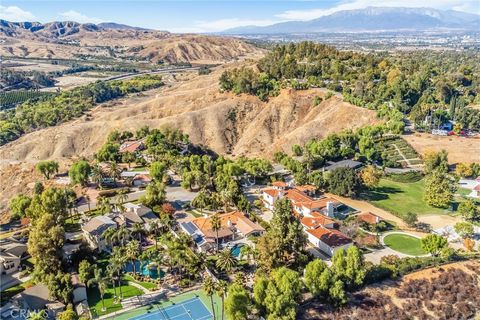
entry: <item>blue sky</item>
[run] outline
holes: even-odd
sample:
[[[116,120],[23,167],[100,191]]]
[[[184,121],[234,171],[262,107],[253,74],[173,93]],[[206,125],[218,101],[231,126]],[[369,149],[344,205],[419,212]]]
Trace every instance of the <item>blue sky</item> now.
[[[228,0],[204,1],[200,0],[180,1],[141,0],[137,1],[117,0],[96,1],[92,0],[52,0],[48,1],[36,0],[1,0],[0,5],[0,18],[11,21],[36,21],[45,22],[63,20],[72,20],[84,23],[114,22],[155,29],[176,32],[215,32],[238,26],[251,25],[267,25],[279,22],[294,20],[308,20],[317,18],[337,11],[364,8],[370,6],[393,6],[418,7],[423,6],[441,9],[451,9],[480,14],[480,0],[429,0],[425,1],[411,0],[312,0],[300,1],[265,0],[255,1],[248,0],[238,1]]]

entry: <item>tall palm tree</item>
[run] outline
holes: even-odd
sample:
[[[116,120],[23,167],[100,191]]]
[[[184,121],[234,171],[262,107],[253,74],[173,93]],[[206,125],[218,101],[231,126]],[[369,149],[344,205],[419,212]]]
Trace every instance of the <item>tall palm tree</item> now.
[[[120,242],[122,246],[125,246],[125,242],[128,237],[130,236],[130,231],[124,226],[122,226],[118,228],[116,232],[116,240]]]
[[[216,262],[216,266],[220,269],[228,273],[229,272],[237,265],[237,259],[233,256],[230,248],[226,248],[218,254],[218,258]]]
[[[102,302],[102,311],[106,311],[104,300],[104,295],[106,290],[108,286],[108,281],[102,271],[100,267],[95,267],[94,270],[93,274],[93,278],[89,279],[87,283],[87,286],[91,287],[92,286],[96,286],[99,290]]]
[[[218,233],[218,232],[221,228],[221,221],[220,217],[218,213],[215,213],[211,218],[211,224],[212,232],[213,230],[216,234],[216,248],[217,254],[219,250]]]
[[[152,221],[149,225],[149,231],[151,235],[153,235],[155,243],[155,249],[159,248],[158,247],[157,245],[158,239],[158,235],[162,228],[162,227],[159,222],[155,220],[156,221]]]
[[[113,296],[114,303],[115,303],[117,296],[116,285],[117,271],[114,264],[109,263],[109,264],[106,268],[107,281],[108,279],[112,284],[114,291],[114,298]]]
[[[106,229],[102,235],[102,236],[108,245],[113,246],[113,245],[117,239],[117,230],[114,228],[108,228],[107,231]]]
[[[215,310],[213,300],[213,295],[215,291],[215,283],[211,277],[210,276],[206,276],[206,278],[204,279],[203,288],[204,292],[205,290],[206,295],[210,297],[212,312],[213,310],[213,316],[214,320],[216,319]]]
[[[131,232],[133,237],[134,236],[136,235],[138,238],[139,243],[143,242],[142,241],[142,235],[146,233],[146,231],[144,225],[140,223],[137,222],[133,224]]]
[[[254,249],[249,245],[246,244],[242,246],[240,250],[241,256],[242,259],[246,258],[246,261],[249,263],[253,254],[254,254]]]
[[[124,266],[128,259],[128,257],[125,253],[123,247],[114,247],[113,250],[109,263],[117,272],[117,277],[119,289],[119,297],[120,301],[123,297],[122,286],[122,278],[124,270]]]
[[[218,296],[220,296],[222,303],[222,310],[221,319],[224,320],[224,312],[225,310],[224,305],[224,301],[228,288],[228,284],[227,282],[223,280],[219,280],[217,284],[216,285],[216,291]]]
[[[121,189],[117,194],[115,198],[116,202],[116,204],[122,204],[126,202],[127,202],[128,198],[128,190],[126,189]]]
[[[133,273],[136,274],[136,266],[135,264],[137,259],[140,254],[140,248],[139,250],[140,244],[137,240],[131,240],[127,245],[125,249],[125,253],[128,258],[132,261],[133,269]]]
[[[111,207],[109,198],[107,198],[103,196],[99,196],[97,199],[97,203],[96,206],[99,211],[103,214],[110,212]]]
[[[104,176],[104,173],[101,167],[97,164],[98,165],[93,166],[91,170],[91,177],[92,181],[96,184],[97,184],[101,189]]]
[[[114,185],[116,185],[116,181],[119,177],[120,179],[120,171],[117,163],[115,162],[110,162],[109,165],[108,170],[108,174],[110,178],[112,178]]]

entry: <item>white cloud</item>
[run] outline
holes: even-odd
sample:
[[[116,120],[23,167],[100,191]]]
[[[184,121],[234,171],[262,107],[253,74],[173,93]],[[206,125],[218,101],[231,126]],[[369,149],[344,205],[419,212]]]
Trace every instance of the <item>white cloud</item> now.
[[[70,10],[59,14],[61,15],[60,16],[63,20],[76,21],[74,22],[85,23],[99,23],[103,22],[103,20],[98,18],[93,17],[89,17],[83,14],[73,10]]]
[[[30,21],[35,21],[37,18],[30,12],[24,10],[16,6],[8,6],[8,7],[0,5],[0,19],[17,22]]]
[[[259,26],[265,26],[280,22],[282,20],[264,20],[246,19],[232,18],[230,19],[224,19],[209,21],[198,21],[194,22],[191,28],[174,29],[171,31],[178,32],[190,32],[199,33],[216,32],[226,30],[232,28],[243,26],[248,26],[252,25]]]
[[[276,15],[277,17],[288,20],[310,20],[331,14],[339,11],[361,9],[371,6],[382,7],[428,7],[440,9],[452,9],[472,13],[480,13],[480,6],[478,0],[438,0],[426,2],[415,0],[352,0],[354,1],[345,2],[331,8],[303,10],[289,10]]]

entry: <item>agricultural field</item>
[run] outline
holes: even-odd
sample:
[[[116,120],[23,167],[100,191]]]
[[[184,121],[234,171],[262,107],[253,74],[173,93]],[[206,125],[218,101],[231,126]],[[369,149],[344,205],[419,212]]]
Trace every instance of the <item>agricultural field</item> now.
[[[12,91],[4,92],[0,93],[0,110],[11,108],[28,100],[52,95],[55,93],[50,92],[31,90],[19,90],[17,91]]]
[[[410,144],[402,138],[398,136],[387,136],[383,137],[375,142],[377,149],[381,154],[384,160],[384,164],[388,167],[408,167],[415,166],[423,164],[423,162],[420,157],[420,156]]]

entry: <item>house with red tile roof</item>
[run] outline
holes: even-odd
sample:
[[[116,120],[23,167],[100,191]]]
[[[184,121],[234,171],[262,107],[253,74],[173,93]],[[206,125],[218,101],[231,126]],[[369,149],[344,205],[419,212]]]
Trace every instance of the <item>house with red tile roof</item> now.
[[[333,256],[336,251],[342,248],[346,250],[349,247],[353,244],[352,240],[341,232],[335,229],[330,229],[320,226],[314,229],[307,229],[306,232],[308,241],[323,252],[329,255],[329,256]]]
[[[370,212],[363,212],[355,216],[361,221],[372,225],[375,225],[379,223],[384,220],[384,219]]]
[[[138,152],[145,149],[144,140],[142,139],[143,140],[130,141],[126,141],[120,145],[119,150],[120,153],[124,153],[129,152],[133,153]]]

